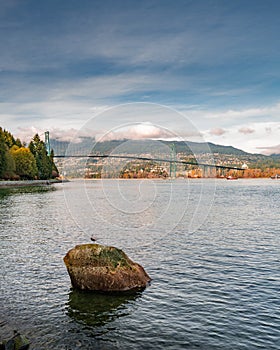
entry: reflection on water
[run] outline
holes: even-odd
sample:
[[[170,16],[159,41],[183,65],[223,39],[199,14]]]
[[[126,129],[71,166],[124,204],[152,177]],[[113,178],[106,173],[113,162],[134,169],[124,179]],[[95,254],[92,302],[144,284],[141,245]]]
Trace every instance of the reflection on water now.
[[[53,186],[47,185],[39,185],[37,186],[30,186],[14,187],[4,188],[0,188],[0,199],[4,198],[4,197],[9,195],[24,194],[33,194],[47,192],[51,191],[55,191],[57,189]]]
[[[279,197],[280,193],[279,181],[259,180],[218,181],[215,199],[205,224],[194,233],[189,234],[190,219],[200,194],[202,181],[206,193],[211,193],[212,180],[192,180],[187,193],[184,181],[172,181],[172,189],[179,211],[187,205],[185,214],[174,230],[167,236],[162,236],[162,225],[176,219],[172,210],[161,211],[167,215],[155,231],[141,222],[150,222],[152,207],[147,205],[147,217],[143,214],[134,216],[135,229],[131,223],[130,216],[121,212],[114,217],[103,191],[102,181],[87,182],[87,193],[90,199],[98,201],[99,212],[108,218],[106,226],[89,208],[82,194],[85,189],[82,182],[74,182],[52,186],[36,188],[0,189],[0,338],[9,338],[15,328],[29,338],[32,344],[29,350],[88,350],[150,349],[207,350],[222,349],[247,350],[264,349],[279,350],[280,325],[280,269],[279,265],[280,247],[279,235],[280,219]],[[135,261],[139,262],[153,279],[153,283],[144,292],[132,295],[107,295],[69,290],[70,282],[63,260],[65,253],[75,245],[90,242],[88,233],[96,235],[101,244],[108,244],[121,248]],[[169,206],[170,182],[159,181],[156,186],[161,200],[157,209]],[[135,194],[135,187],[139,182],[127,180],[122,182],[123,193]],[[141,182],[141,191],[146,194],[150,189],[150,182]],[[73,201],[74,212],[68,210],[69,198]],[[106,189],[114,188],[113,180],[108,180]],[[119,226],[108,227],[110,222],[119,222]],[[204,215],[205,202],[198,213]],[[111,203],[116,203],[116,197],[110,197]],[[117,195],[117,191],[111,190],[111,196]]]
[[[127,307],[141,296],[141,292],[131,293],[115,293],[109,294],[86,291],[71,290],[69,294],[69,299],[67,305],[67,315],[77,322],[89,326],[102,326],[128,314]]]
[[[0,187],[0,200],[9,195],[10,194],[10,190],[8,189],[3,188],[1,189]]]

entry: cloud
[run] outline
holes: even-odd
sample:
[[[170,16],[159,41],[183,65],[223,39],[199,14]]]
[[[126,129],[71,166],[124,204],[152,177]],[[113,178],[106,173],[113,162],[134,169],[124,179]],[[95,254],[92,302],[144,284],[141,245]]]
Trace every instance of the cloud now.
[[[209,133],[211,135],[220,136],[226,133],[227,131],[221,128],[214,128],[210,130]]]
[[[42,140],[44,136],[44,131],[35,127],[31,126],[32,127],[19,127],[15,135],[18,138],[22,141],[27,143],[28,144],[34,136],[36,134],[38,134]]]
[[[238,132],[246,135],[247,134],[251,134],[255,132],[255,130],[251,128],[247,127],[243,127],[239,129]]]
[[[131,140],[152,139],[178,139],[182,140],[182,136],[177,135],[172,131],[170,131],[162,127],[155,126],[147,122],[133,125],[126,127],[121,127],[111,131],[103,130],[94,130],[87,128],[76,129],[74,128],[67,129],[59,128],[49,128],[50,138],[59,141],[64,142],[79,143],[83,141],[83,138],[89,137],[94,139],[95,137],[100,142],[106,141],[127,139]],[[20,127],[16,135],[19,138],[23,141],[29,143],[35,134],[39,134],[40,138],[44,141],[44,134],[45,130],[36,128],[37,127]],[[193,132],[186,133],[185,131],[184,136],[197,136],[199,135]]]
[[[257,147],[257,149],[260,149],[264,151],[262,153],[266,155],[276,154],[280,154],[280,144],[278,144],[278,145],[266,147]]]
[[[273,111],[268,122],[261,122],[262,119],[267,119],[265,116],[255,123],[251,122],[249,128],[247,123],[240,123],[239,118],[232,120],[221,118],[219,122],[221,126],[216,128],[211,128],[213,121],[207,117],[211,114],[215,115],[214,111],[201,109],[200,106],[181,106],[177,112],[174,104],[174,110],[163,106],[146,103],[126,104],[110,108],[105,105],[98,105],[88,100],[71,99],[66,89],[57,99],[41,102],[20,104],[14,103],[2,103],[0,119],[9,121],[9,123],[0,125],[12,132],[15,136],[27,142],[37,133],[43,137],[44,131],[49,130],[52,137],[62,141],[79,142],[81,137],[90,136],[106,137],[108,139],[139,139],[143,138],[166,139],[181,139],[200,142],[207,141],[229,145],[254,153],[262,149],[266,150],[272,143],[277,144],[279,139],[279,121],[277,111],[280,104],[269,106],[262,109]],[[13,129],[8,125],[14,125]],[[273,122],[274,117],[277,122]]]
[[[209,111],[205,111],[204,115],[206,119],[220,119],[226,122],[232,123],[232,121],[239,122],[241,119],[243,123],[251,120],[255,122],[259,119],[270,118],[271,122],[274,118],[276,122],[279,120],[280,108],[280,103],[278,102],[271,105],[255,108],[246,108],[234,109],[222,110],[214,111],[216,110]]]
[[[238,148],[248,152],[255,153],[261,153],[268,154],[278,151],[276,150],[270,149],[271,145],[277,145],[279,142],[279,130],[280,122],[257,122],[251,124],[249,128],[247,124],[237,124],[227,125],[226,133],[222,138],[216,135],[210,134],[208,130],[204,132],[208,141]],[[269,137],[267,136],[269,131]]]
[[[94,138],[96,133],[92,130],[87,129],[87,130],[82,129],[78,130],[74,128],[67,129],[53,128],[54,129],[50,129],[50,134],[51,138],[56,140],[58,141],[67,142],[78,143],[82,142],[84,138]]]
[[[272,132],[272,128],[270,127],[266,127],[265,130],[267,134],[271,134]]]
[[[103,134],[98,134],[99,141],[117,140],[128,139],[132,140],[149,139],[168,139],[174,137],[174,133],[171,132],[163,128],[158,127],[153,125],[149,123],[140,123],[142,124],[137,124],[129,127],[121,128],[118,130],[111,131]]]
[[[94,138],[95,134],[92,130],[80,130],[73,128],[68,129],[56,128],[49,128],[46,130],[32,126],[30,127],[19,127],[17,132],[16,137],[25,142],[29,143],[35,134],[38,134],[43,141],[45,136],[45,131],[49,131],[50,135],[50,138],[59,141],[63,142],[63,141],[67,142],[78,143],[82,142],[82,139],[86,137],[90,137]]]
[[[223,13],[227,6],[221,6],[217,9],[211,6],[187,5],[183,3],[176,6],[165,4],[160,6],[152,5],[149,1],[133,2],[124,4],[113,2],[96,7],[93,1],[91,5],[76,6],[67,3],[67,12],[64,6],[30,4],[23,8],[30,17],[30,22],[26,22],[22,16],[18,16],[17,30],[9,31],[9,35],[3,35],[7,50],[2,50],[2,56],[5,51],[5,69],[11,68],[11,61],[16,71],[21,62],[21,69],[32,69],[47,66],[53,67],[56,63],[60,65],[76,60],[88,60],[93,59],[108,60],[118,65],[143,66],[148,64],[155,66],[169,64],[180,65],[196,63],[225,62],[225,56],[229,59],[242,42],[247,33],[239,29],[243,35],[241,40],[240,35],[232,35],[241,25],[240,21],[238,28],[233,21],[224,20]],[[14,18],[11,14],[3,19],[6,25]],[[243,51],[248,48],[243,44]],[[18,12],[23,9],[19,6]],[[224,30],[218,29],[224,26]]]

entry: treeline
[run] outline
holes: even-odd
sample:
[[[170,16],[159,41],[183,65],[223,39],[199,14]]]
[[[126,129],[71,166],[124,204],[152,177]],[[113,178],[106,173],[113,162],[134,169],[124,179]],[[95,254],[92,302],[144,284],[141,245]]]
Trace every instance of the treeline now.
[[[43,179],[50,179],[59,176],[58,171],[53,159],[54,156],[53,149],[50,155],[48,155],[45,147],[45,143],[41,140],[38,134],[35,135],[27,147],[26,144],[22,143],[20,139],[15,139],[13,135],[0,127],[0,179],[11,180],[20,180]]]

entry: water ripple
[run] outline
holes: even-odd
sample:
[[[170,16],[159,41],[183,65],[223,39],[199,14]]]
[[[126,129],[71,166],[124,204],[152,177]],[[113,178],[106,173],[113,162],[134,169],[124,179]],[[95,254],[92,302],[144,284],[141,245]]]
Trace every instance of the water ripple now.
[[[4,337],[14,329],[18,329],[32,340],[32,349],[193,349],[227,349],[246,350],[263,349],[278,350],[280,335],[280,246],[279,238],[280,210],[276,204],[280,193],[278,183],[261,180],[251,181],[241,181],[235,184],[221,181],[217,185],[215,200],[206,223],[195,232],[190,233],[188,228],[190,215],[186,212],[174,230],[167,236],[161,236],[160,230],[173,219],[168,213],[160,227],[149,228],[145,223],[145,216],[140,216],[135,224],[142,226],[141,238],[147,236],[147,242],[133,246],[130,240],[134,230],[118,232],[113,227],[109,233],[94,217],[84,223],[98,238],[101,243],[108,243],[124,249],[131,258],[142,264],[153,279],[151,286],[139,295],[114,297],[73,291],[62,259],[65,253],[76,244],[89,242],[88,237],[71,217],[65,204],[63,186],[57,184],[56,191],[13,191],[0,197],[0,280],[0,337]],[[182,193],[179,182],[173,186],[179,206],[188,197],[189,204],[196,201],[195,197],[202,185],[194,180],[189,186],[189,194]],[[75,200],[77,215],[84,217],[84,204],[79,198],[80,182],[67,184],[65,191],[70,191]],[[102,211],[102,192],[98,181],[90,186],[100,203]],[[167,192],[163,181],[158,188],[163,199]],[[128,216],[114,217],[114,221],[122,220]],[[122,226],[132,227],[129,223],[121,222]],[[145,190],[145,181],[141,186],[141,190]]]

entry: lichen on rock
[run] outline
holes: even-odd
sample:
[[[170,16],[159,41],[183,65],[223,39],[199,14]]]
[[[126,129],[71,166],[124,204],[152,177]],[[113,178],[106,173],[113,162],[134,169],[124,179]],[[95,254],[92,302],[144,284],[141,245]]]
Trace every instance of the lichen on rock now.
[[[64,262],[68,271],[73,287],[84,290],[89,290],[109,292],[135,290],[145,288],[151,279],[145,271],[142,266],[134,262],[121,250],[114,247],[97,244],[84,244],[82,245],[78,245],[69,251],[64,258]]]

